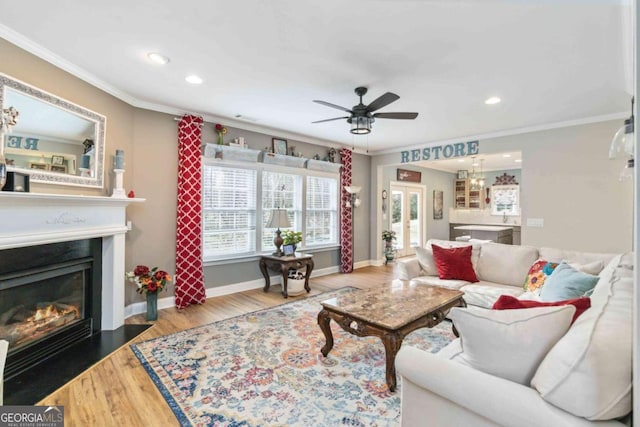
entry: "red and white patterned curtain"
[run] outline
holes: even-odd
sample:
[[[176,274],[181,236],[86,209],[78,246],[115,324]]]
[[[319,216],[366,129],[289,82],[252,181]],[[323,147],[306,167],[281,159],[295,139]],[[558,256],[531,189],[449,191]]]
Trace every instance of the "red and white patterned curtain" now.
[[[353,270],[353,243],[352,239],[353,219],[353,207],[348,207],[348,203],[351,199],[351,194],[345,190],[345,186],[351,186],[352,180],[352,151],[347,148],[342,148],[340,153],[342,161],[341,176],[341,266],[341,273],[351,273]]]
[[[205,302],[206,298],[204,283],[202,256],[201,185],[201,126],[203,121],[200,116],[184,115],[178,125],[178,170],[176,258],[175,291],[175,301],[177,309],[182,309],[193,303],[201,304]]]

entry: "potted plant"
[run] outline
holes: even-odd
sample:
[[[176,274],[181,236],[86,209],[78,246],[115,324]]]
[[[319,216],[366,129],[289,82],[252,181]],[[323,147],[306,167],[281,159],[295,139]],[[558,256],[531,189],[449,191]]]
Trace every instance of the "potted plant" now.
[[[165,288],[167,283],[171,281],[171,276],[166,272],[155,267],[151,269],[144,265],[139,265],[131,272],[126,272],[127,279],[137,285],[137,292],[141,294],[146,294],[147,306],[146,320],[157,320],[157,293]]]
[[[286,230],[282,231],[281,236],[283,239],[283,245],[293,245],[295,251],[296,245],[302,241],[302,232],[298,232],[293,230]]]
[[[385,246],[388,247],[392,247],[394,239],[395,241],[396,239],[396,232],[391,230],[384,230],[382,233],[382,240],[385,241]]]

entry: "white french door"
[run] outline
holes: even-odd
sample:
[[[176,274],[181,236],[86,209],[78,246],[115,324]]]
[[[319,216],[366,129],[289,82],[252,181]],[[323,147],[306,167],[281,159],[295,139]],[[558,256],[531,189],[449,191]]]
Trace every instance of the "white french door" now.
[[[391,217],[391,229],[396,232],[396,239],[395,244],[398,256],[406,256],[415,254],[415,246],[423,246],[423,242],[425,218],[424,213],[425,190],[424,186],[417,184],[412,185],[404,183],[391,183],[391,201],[390,205]]]

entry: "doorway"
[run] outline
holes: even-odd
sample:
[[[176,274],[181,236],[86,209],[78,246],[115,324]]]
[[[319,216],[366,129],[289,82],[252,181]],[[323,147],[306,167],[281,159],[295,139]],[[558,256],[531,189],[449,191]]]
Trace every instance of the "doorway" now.
[[[392,182],[390,186],[391,194],[391,229],[396,232],[396,240],[395,244],[398,257],[406,256],[415,254],[415,246],[423,246],[424,224],[426,223],[424,214],[425,188],[423,185]]]

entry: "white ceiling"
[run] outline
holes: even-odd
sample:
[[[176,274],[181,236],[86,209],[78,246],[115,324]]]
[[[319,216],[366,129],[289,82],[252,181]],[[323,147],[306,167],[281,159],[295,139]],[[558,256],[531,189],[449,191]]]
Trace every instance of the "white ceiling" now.
[[[255,0],[229,1],[193,0],[188,3],[163,0],[55,1],[23,0],[4,3],[0,17],[0,36],[47,59],[135,105],[172,113],[193,112],[227,125],[238,125],[237,114],[257,119],[241,125],[248,128],[265,127],[274,135],[312,141],[327,141],[379,152],[438,142],[512,133],[569,122],[576,123],[628,116],[632,89],[631,5],[629,1],[598,0],[516,1],[484,0],[433,1],[419,0]],[[416,121],[377,119],[369,136],[353,136],[346,121],[310,124],[315,120],[344,116],[343,112],[310,102],[316,98],[350,108],[357,103],[354,87],[368,86],[365,105],[389,90],[401,98],[379,112],[419,111]],[[162,52],[172,60],[165,66],[152,65],[145,56],[150,51]],[[198,74],[205,82],[196,87],[183,81],[187,74]],[[504,102],[491,106],[484,105],[485,98],[498,95]]]

